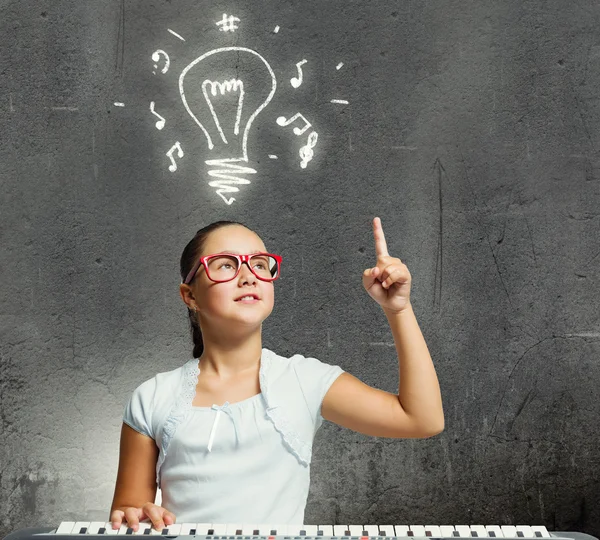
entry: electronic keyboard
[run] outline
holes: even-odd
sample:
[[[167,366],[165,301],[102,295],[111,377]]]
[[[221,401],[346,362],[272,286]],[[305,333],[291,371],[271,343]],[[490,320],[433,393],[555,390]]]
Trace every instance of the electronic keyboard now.
[[[516,539],[547,538],[566,540],[599,540],[595,537],[584,533],[574,532],[549,532],[544,526],[508,525],[336,525],[291,525],[176,523],[161,530],[154,529],[148,520],[142,520],[136,532],[125,524],[113,530],[111,522],[63,521],[58,527],[24,528],[11,533],[4,540],[41,540],[39,536],[53,535],[53,540],[74,540],[73,536],[83,536],[87,540],[106,540],[106,536],[121,535],[147,535],[171,538],[178,537],[182,540],[391,540],[414,538],[427,538],[433,540],[448,540],[481,538]]]

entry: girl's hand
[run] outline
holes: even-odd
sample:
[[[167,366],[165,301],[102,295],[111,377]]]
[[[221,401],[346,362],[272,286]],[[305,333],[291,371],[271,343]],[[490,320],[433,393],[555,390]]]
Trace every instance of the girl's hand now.
[[[406,265],[402,263],[400,259],[389,256],[380,218],[376,217],[373,221],[373,225],[377,262],[375,267],[367,269],[363,272],[363,285],[370,296],[386,311],[392,313],[400,313],[410,307],[410,290],[412,278]]]
[[[133,507],[129,507],[124,510],[114,510],[110,518],[114,530],[120,528],[124,519],[131,528],[136,532],[139,528],[139,522],[147,518],[151,520],[153,528],[160,531],[166,527],[175,523],[176,518],[174,514],[162,507],[149,502],[139,508]]]

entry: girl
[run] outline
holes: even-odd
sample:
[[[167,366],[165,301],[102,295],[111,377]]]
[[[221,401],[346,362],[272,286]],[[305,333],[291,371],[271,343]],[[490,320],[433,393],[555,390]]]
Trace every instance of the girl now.
[[[274,303],[274,281],[279,277],[281,257],[269,253],[258,235],[239,222],[219,221],[200,230],[184,249],[180,263],[181,278],[180,294],[188,309],[194,346],[193,358],[180,368],[158,374],[136,387],[124,411],[116,486],[109,519],[116,530],[125,522],[136,532],[142,519],[159,531],[178,520],[185,523],[233,523],[302,524],[309,487],[309,470],[313,437],[324,419],[369,436],[396,438],[426,438],[442,432],[444,424],[442,402],[436,372],[410,303],[411,274],[400,259],[389,256],[380,220],[375,217],[373,225],[377,265],[364,271],[362,279],[366,291],[383,309],[391,328],[400,363],[398,395],[372,388],[340,368],[297,354],[288,359],[262,347],[262,322],[271,314]],[[162,492],[161,506],[154,504],[158,486]]]

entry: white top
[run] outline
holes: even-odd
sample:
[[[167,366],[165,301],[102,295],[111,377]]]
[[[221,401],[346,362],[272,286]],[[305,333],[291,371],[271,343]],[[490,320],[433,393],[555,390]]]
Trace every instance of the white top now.
[[[162,492],[162,506],[174,513],[178,522],[260,524],[303,524],[310,479],[310,465],[314,435],[322,423],[321,406],[324,397],[333,382],[344,371],[339,367],[297,354],[287,359],[263,347],[259,375],[261,393],[236,403],[215,404],[211,407],[192,407],[199,372],[197,359],[192,359],[178,369],[158,374],[137,387],[126,406],[123,421],[141,433],[153,438],[160,450],[157,465],[157,482]]]

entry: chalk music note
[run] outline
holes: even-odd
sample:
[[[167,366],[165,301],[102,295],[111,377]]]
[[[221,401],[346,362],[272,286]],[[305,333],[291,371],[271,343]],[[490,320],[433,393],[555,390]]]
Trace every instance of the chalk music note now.
[[[314,131],[308,136],[308,140],[306,145],[300,148],[299,153],[301,160],[300,164],[301,168],[306,168],[307,164],[313,157],[314,153],[312,148],[315,147],[318,139],[318,133]]]
[[[294,77],[290,79],[290,83],[294,88],[298,88],[302,83],[303,77],[303,73],[301,67],[303,64],[307,62],[307,61],[308,60],[304,59],[303,60],[297,63],[296,62],[296,66],[298,71],[298,77]]]
[[[157,113],[156,113],[154,109],[155,103],[152,101],[150,104],[150,109],[152,113],[160,119],[156,123],[156,127],[158,130],[162,130],[165,124],[165,119]]]
[[[296,120],[296,119],[301,118],[305,122],[305,126],[302,128],[296,127],[292,128],[295,135],[299,136],[306,132],[311,126],[311,123],[300,113],[298,113],[288,120],[283,116],[278,117],[276,121],[278,125],[282,126],[286,126],[290,124]]]
[[[184,153],[179,142],[177,141],[173,146],[166,154],[170,159],[172,163],[173,164],[169,165],[169,169],[172,173],[173,172],[177,169],[177,165],[174,158],[173,157],[173,153],[177,148],[178,152],[178,157],[181,158],[184,156]]]

